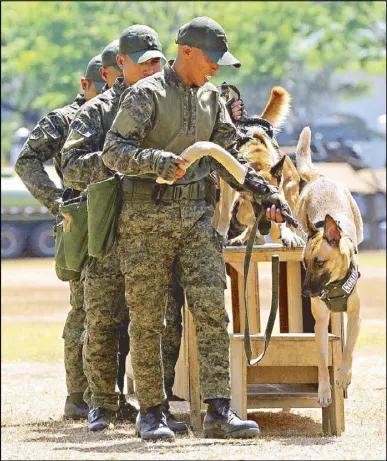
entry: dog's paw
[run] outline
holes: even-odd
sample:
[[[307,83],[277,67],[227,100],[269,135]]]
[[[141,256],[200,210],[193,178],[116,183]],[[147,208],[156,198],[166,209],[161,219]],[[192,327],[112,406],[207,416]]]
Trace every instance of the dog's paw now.
[[[302,237],[299,236],[294,232],[290,229],[286,227],[282,228],[281,229],[281,240],[284,246],[290,248],[303,247],[305,246],[305,242]]]
[[[227,245],[230,246],[241,246],[245,244],[243,239],[238,236],[234,238],[227,241]]]
[[[341,366],[337,371],[338,376],[336,380],[336,384],[338,388],[342,389],[346,389],[349,385],[351,383],[352,375],[352,371],[351,369],[347,369],[345,366]]]
[[[331,387],[329,383],[330,382],[321,382],[323,383],[319,383],[318,390],[318,404],[322,407],[326,407],[330,405],[332,401],[331,394]]]

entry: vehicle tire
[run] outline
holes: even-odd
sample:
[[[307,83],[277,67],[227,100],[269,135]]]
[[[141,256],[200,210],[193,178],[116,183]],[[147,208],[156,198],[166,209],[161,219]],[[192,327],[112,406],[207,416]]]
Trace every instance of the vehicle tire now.
[[[1,258],[16,258],[21,256],[24,252],[26,247],[27,233],[26,228],[23,228],[23,226],[16,223],[12,224],[10,223],[1,223]]]
[[[37,256],[42,257],[54,257],[55,253],[55,244],[53,232],[53,222],[43,222],[35,225],[32,229],[29,239],[29,247],[32,253]]]

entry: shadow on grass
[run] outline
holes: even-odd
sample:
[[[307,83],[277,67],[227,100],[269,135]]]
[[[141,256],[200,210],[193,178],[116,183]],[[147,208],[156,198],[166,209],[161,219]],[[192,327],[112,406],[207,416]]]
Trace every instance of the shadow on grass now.
[[[44,423],[26,424],[26,426],[34,427],[25,441],[28,442],[59,443],[64,446],[52,448],[57,451],[73,449],[80,452],[106,453],[111,452],[134,452],[143,453],[167,449],[190,450],[201,447],[213,446],[215,444],[220,445],[253,446],[259,444],[261,439],[279,441],[284,445],[298,445],[302,446],[315,445],[323,445],[332,443],[336,438],[324,436],[322,432],[321,424],[306,416],[283,412],[255,412],[249,414],[249,418],[259,422],[261,429],[261,436],[255,439],[203,439],[201,432],[192,432],[188,435],[178,436],[174,442],[143,442],[135,436],[134,425],[127,423],[118,424],[112,429],[97,433],[92,433],[87,430],[86,422],[55,421]]]

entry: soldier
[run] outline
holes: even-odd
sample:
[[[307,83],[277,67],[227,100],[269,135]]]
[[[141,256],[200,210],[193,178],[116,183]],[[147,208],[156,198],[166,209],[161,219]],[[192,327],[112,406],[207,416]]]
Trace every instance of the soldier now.
[[[15,170],[20,177],[31,194],[46,207],[54,215],[59,214],[59,206],[57,200],[61,198],[64,188],[59,188],[52,182],[43,166],[46,161],[52,159],[59,177],[63,181],[60,153],[68,134],[69,126],[77,111],[86,101],[90,100],[99,94],[105,82],[100,75],[101,55],[97,55],[89,62],[85,76],[80,79],[83,92],[77,96],[72,104],[54,110],[41,119],[30,134],[20,153],[15,166]],[[83,398],[83,394],[87,386],[87,380],[83,370],[81,335],[84,329],[85,312],[83,306],[83,285],[80,280],[73,280],[69,282],[70,288],[70,301],[71,309],[67,317],[63,332],[64,346],[64,359],[66,375],[67,396],[64,411],[64,417],[76,419],[87,417],[88,407]]]
[[[106,46],[101,55],[102,65],[100,69],[100,73],[102,77],[106,83],[104,90],[111,88],[118,77],[123,77],[122,69],[117,65],[116,58],[118,46],[118,39],[112,42]]]
[[[288,206],[275,187],[271,186],[251,168],[246,168],[245,182],[241,187],[220,164],[210,157],[204,157],[185,171],[182,167],[186,161],[177,155],[197,141],[211,141],[219,144],[237,157],[234,148],[238,135],[215,86],[208,82],[222,65],[240,66],[239,61],[229,53],[226,35],[221,26],[210,18],[200,17],[181,27],[177,36],[178,52],[177,59],[171,66],[167,64],[162,72],[136,84],[123,95],[118,113],[106,138],[102,158],[106,166],[125,175],[122,182],[123,204],[118,222],[117,244],[122,271],[125,275],[126,300],[130,308],[130,334],[132,362],[140,411],[136,423],[136,432],[144,439],[173,439],[174,435],[167,426],[161,405],[165,398],[160,340],[164,326],[164,309],[169,276],[173,262],[177,259],[181,271],[180,278],[196,327],[202,396],[208,407],[204,422],[204,436],[209,437],[250,437],[259,434],[259,427],[254,421],[242,421],[230,408],[229,341],[227,326],[229,321],[224,303],[225,271],[221,238],[211,226],[214,209],[207,199],[203,182],[213,169],[233,187],[239,190],[250,190],[268,205],[274,205],[267,213],[267,218],[282,223],[281,209]],[[90,338],[84,351],[92,359],[91,367],[102,359],[98,344]],[[174,186],[155,185],[157,177],[176,181]],[[109,320],[100,318],[96,328],[102,333],[104,324]]]
[[[115,50],[117,62],[124,72],[124,78],[117,79],[112,88],[85,106],[76,116],[70,128],[70,133],[62,152],[62,165],[64,173],[65,184],[82,191],[90,183],[108,178],[112,173],[106,168],[100,157],[106,134],[116,115],[120,97],[124,90],[141,79],[160,71],[160,58],[164,59],[157,33],[147,26],[135,25],[124,30],[119,39],[119,50]],[[84,362],[91,395],[85,395],[85,399],[91,407],[88,428],[93,431],[103,430],[113,423],[114,413],[117,409],[117,398],[114,379],[116,367],[117,341],[118,324],[112,317],[115,301],[124,287],[124,281],[115,247],[110,254],[102,260],[95,260],[92,266],[88,267],[86,272],[85,289],[87,328],[85,343],[94,342],[98,344],[101,361],[91,364],[93,358],[88,355],[85,348]],[[169,301],[171,320],[167,320],[168,334],[163,342],[166,358],[170,357],[166,366],[169,372],[165,377],[169,395],[171,395],[174,378],[174,367],[178,358],[181,335],[181,323],[180,310],[183,299],[176,285]],[[170,428],[175,431],[187,431],[186,425],[175,420],[166,407],[167,421]],[[108,317],[108,323],[103,326],[103,336],[98,332],[99,319]]]

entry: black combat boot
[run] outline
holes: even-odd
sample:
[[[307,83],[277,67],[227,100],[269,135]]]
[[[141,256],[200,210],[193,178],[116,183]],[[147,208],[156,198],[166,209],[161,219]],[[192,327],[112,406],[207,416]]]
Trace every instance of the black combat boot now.
[[[91,431],[101,431],[110,427],[114,427],[114,419],[115,412],[102,407],[98,407],[90,409],[88,417],[88,429]]]
[[[64,419],[85,419],[88,417],[89,407],[83,399],[83,393],[74,393],[67,396],[64,409]]]
[[[257,436],[260,432],[259,427],[254,421],[243,421],[234,411],[230,409],[230,399],[219,398],[217,399],[209,399],[205,402],[208,403],[207,412],[204,419],[203,428],[205,438],[249,438]]]
[[[138,414],[139,409],[127,401],[124,395],[120,394],[119,397],[119,407],[116,413],[116,419],[119,421],[128,421],[132,423],[135,423],[137,414]]]
[[[170,430],[177,433],[186,433],[188,432],[188,428],[186,424],[182,422],[176,420],[175,416],[170,412],[169,403],[167,399],[166,401],[164,401],[161,407],[166,419],[167,424]]]
[[[169,440],[173,441],[175,438],[174,434],[168,426],[166,420],[165,416],[161,408],[161,405],[157,405],[149,408],[143,414],[139,413],[137,417],[135,426],[136,434],[139,438],[140,436],[142,440]]]

